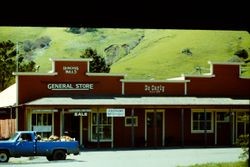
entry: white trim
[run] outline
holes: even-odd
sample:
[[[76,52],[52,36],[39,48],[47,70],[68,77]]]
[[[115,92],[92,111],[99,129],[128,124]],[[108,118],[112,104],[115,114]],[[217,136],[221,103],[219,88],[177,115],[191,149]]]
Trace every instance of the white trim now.
[[[89,76],[112,76],[123,77],[127,75],[124,74],[119,74],[105,73],[93,73],[87,72],[86,75]]]
[[[187,83],[185,83],[184,86],[184,95],[187,95]]]
[[[245,79],[250,79],[250,77],[245,76],[241,76],[238,78]]]
[[[188,80],[131,80],[121,79],[121,82],[128,83],[180,83],[191,82]]]
[[[56,62],[54,61],[63,61],[70,62],[68,61],[75,62],[88,62],[94,60],[91,58],[77,59],[72,59],[62,58],[64,59],[60,58],[51,58],[48,60]]]
[[[230,114],[232,114],[232,116],[233,117],[231,121],[232,121],[232,125],[233,127],[229,127],[232,128],[232,144],[235,144],[236,141],[235,139],[235,116],[234,116],[235,115],[235,112],[232,111],[230,111]],[[231,115],[230,116],[231,116]]]
[[[122,83],[122,93],[121,91],[122,95],[125,95],[125,85],[123,81]]]
[[[23,75],[21,76],[54,76],[58,74],[57,72],[49,73],[45,73],[31,72],[13,72],[13,75],[19,76]]]
[[[185,78],[186,77],[199,78],[212,78],[216,76],[214,74],[204,75],[200,74],[202,75],[190,75],[186,74],[188,75],[183,74]]]
[[[213,65],[242,65],[245,63],[239,62],[216,62],[208,61],[208,64]]]

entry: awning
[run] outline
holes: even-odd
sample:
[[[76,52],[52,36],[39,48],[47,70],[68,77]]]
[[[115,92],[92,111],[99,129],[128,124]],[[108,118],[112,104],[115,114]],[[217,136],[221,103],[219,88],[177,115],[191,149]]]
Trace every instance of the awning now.
[[[16,102],[16,84],[14,84],[10,86],[1,92],[0,93],[0,108],[4,108],[11,107],[15,106]]]
[[[74,105],[98,106],[102,105],[123,106],[179,106],[191,106],[195,105],[200,106],[214,105],[223,106],[227,105],[232,106],[250,106],[250,99],[243,99],[221,98],[213,98],[191,97],[117,97],[107,98],[103,97],[103,98],[99,97],[93,98],[95,97],[88,97],[90,98],[84,97],[80,98],[74,97],[45,97],[26,103],[25,105],[33,106],[35,105],[44,106],[61,105],[65,106]]]

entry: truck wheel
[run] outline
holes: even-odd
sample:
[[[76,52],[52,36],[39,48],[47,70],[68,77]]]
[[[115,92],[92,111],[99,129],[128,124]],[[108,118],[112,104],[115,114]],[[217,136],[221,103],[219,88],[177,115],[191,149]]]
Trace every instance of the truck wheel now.
[[[53,159],[54,158],[50,155],[51,156],[46,156],[46,157],[48,161],[52,161]]]
[[[9,153],[6,151],[0,151],[0,163],[3,162],[8,162],[9,160]]]
[[[53,154],[53,160],[65,160],[66,158],[66,152],[62,150],[55,150]]]

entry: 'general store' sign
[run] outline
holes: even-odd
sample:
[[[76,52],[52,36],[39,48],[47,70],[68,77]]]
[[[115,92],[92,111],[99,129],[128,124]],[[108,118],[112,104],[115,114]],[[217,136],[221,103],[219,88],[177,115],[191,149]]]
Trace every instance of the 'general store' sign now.
[[[47,88],[50,90],[90,90],[94,89],[94,84],[92,83],[49,83],[48,85],[47,83]]]

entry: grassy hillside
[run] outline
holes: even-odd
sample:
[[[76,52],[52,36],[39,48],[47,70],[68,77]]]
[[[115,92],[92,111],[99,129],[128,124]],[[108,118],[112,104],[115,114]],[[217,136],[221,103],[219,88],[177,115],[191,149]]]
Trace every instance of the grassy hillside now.
[[[111,73],[122,73],[127,74],[127,79],[164,79],[172,77],[177,77],[184,73],[194,73],[197,66],[199,66],[203,69],[209,68],[208,61],[228,61],[238,49],[246,49],[250,55],[250,36],[248,32],[240,31],[224,31],[184,30],[161,30],[145,29],[98,29],[92,32],[86,32],[79,34],[75,34],[68,31],[68,28],[47,27],[0,27],[0,41],[10,40],[14,42],[29,40],[34,41],[39,38],[47,36],[51,39],[49,47],[41,49],[36,49],[33,53],[32,59],[40,66],[40,72],[47,72],[51,70],[51,63],[48,58],[79,58],[82,50],[88,47],[95,48],[101,56],[108,57],[104,49],[111,48],[112,54],[116,53],[118,58],[111,57],[114,63],[111,67]],[[250,76],[250,69],[243,75]],[[124,48],[128,49],[125,54]],[[188,50],[190,52],[184,52]],[[209,72],[204,70],[203,72]]]

